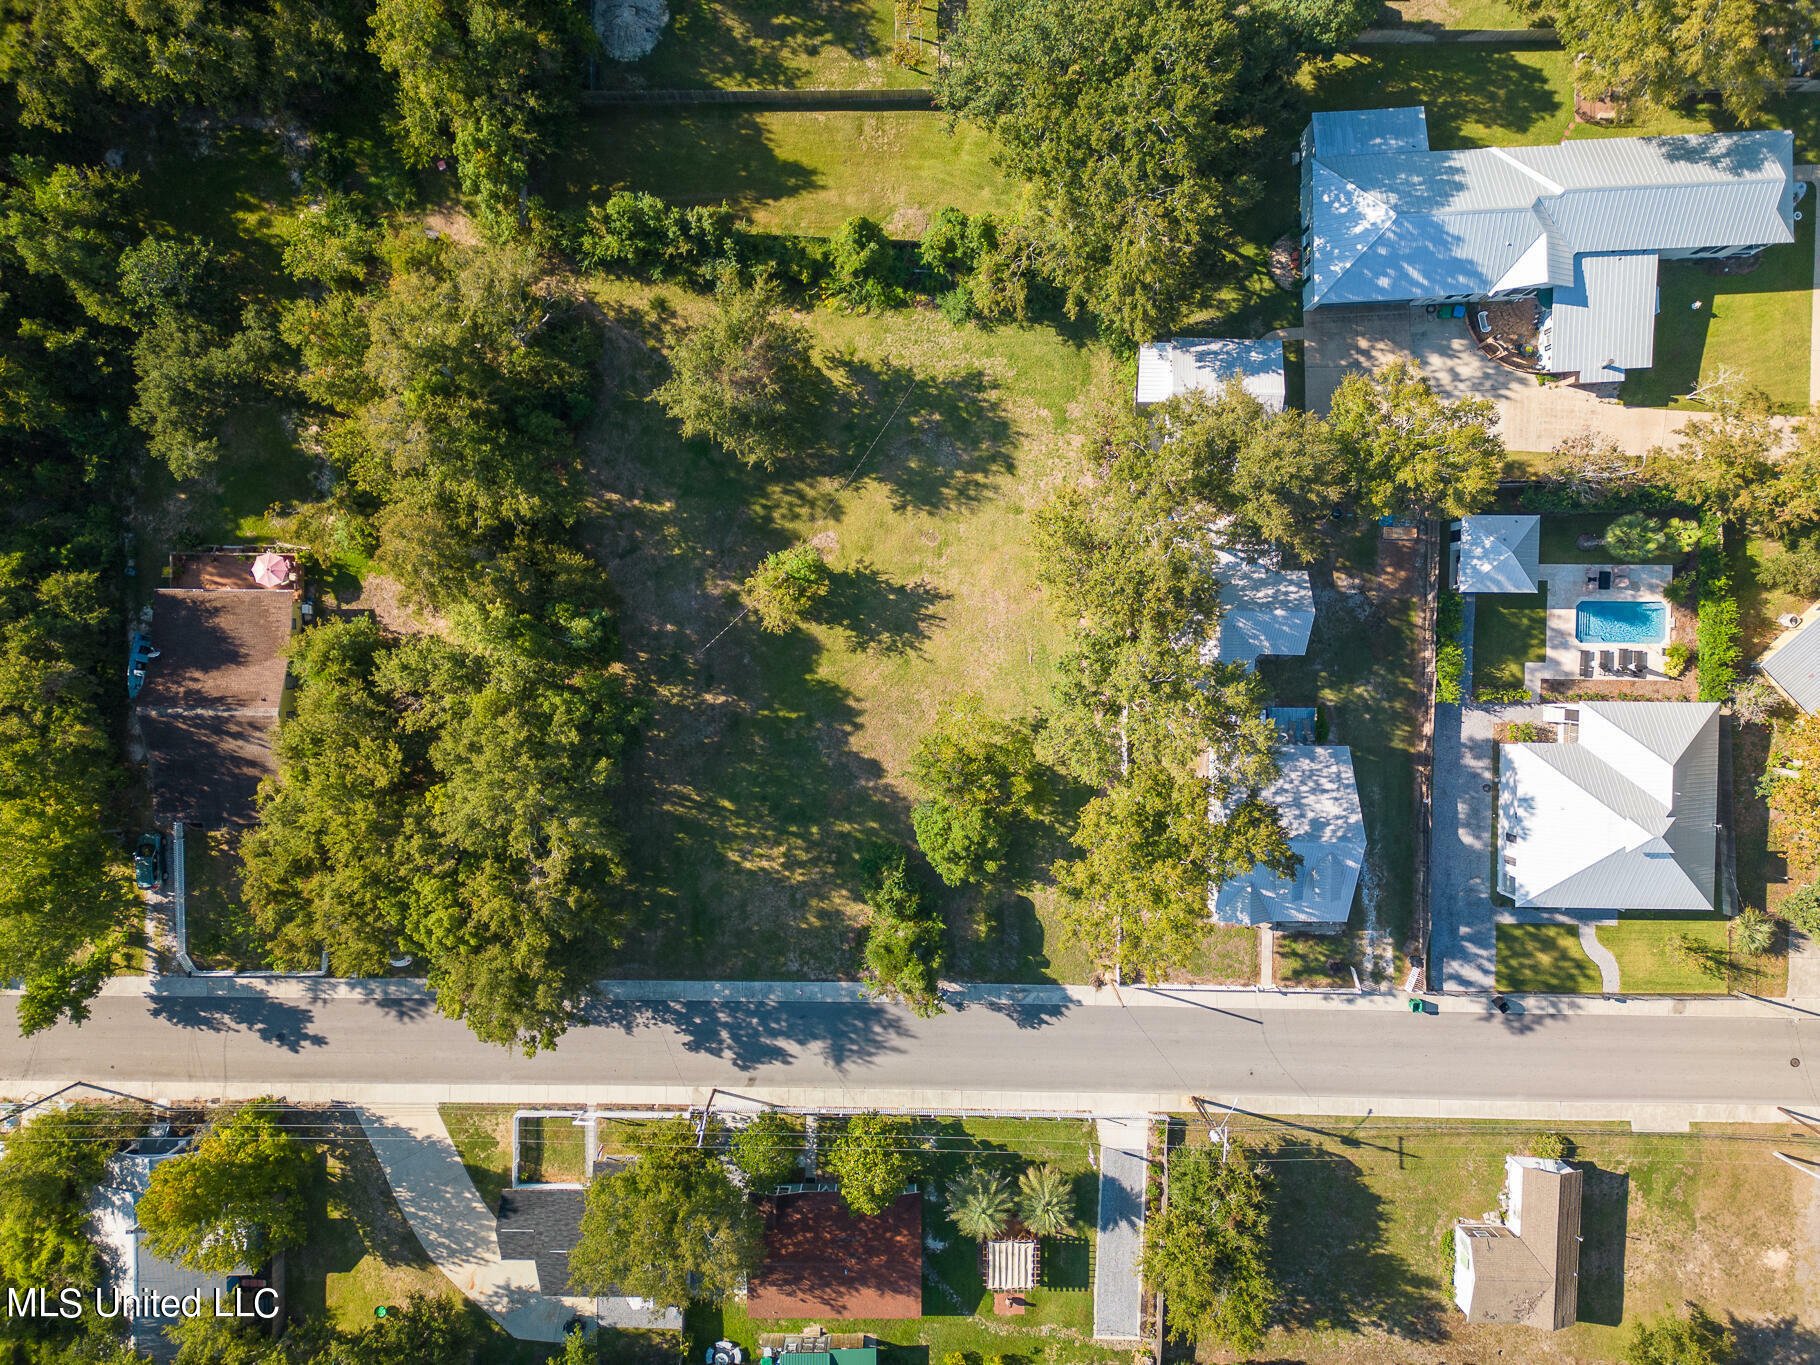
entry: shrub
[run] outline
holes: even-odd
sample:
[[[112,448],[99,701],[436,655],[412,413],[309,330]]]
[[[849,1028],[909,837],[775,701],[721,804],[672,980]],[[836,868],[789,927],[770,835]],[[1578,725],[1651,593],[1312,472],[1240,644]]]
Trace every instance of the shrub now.
[[[1741,723],[1754,724],[1768,721],[1784,708],[1782,696],[1768,679],[1758,678],[1745,681],[1736,688],[1731,697],[1734,717]]]
[[[1782,902],[1778,908],[1783,918],[1792,926],[1810,937],[1820,938],[1820,886],[1808,885],[1796,891]]]
[[[1463,700],[1464,650],[1459,638],[1464,625],[1464,599],[1458,592],[1442,589],[1437,598],[1436,627],[1437,650],[1436,663],[1436,698],[1439,702],[1457,704]]]
[[[1528,702],[1533,700],[1529,690],[1521,688],[1513,689],[1478,689],[1475,694],[1475,700],[1480,703],[1495,704]]]
[[[1634,1325],[1623,1356],[1624,1365],[1727,1365],[1733,1358],[1735,1346],[1732,1334],[1697,1305],[1691,1305],[1686,1319],[1667,1314],[1639,1320]]]
[[[1729,594],[1729,580],[1723,580],[1712,592],[1702,592],[1697,633],[1697,659],[1698,699],[1702,701],[1725,701],[1737,683],[1737,667],[1741,658],[1739,613],[1737,603]]]
[[[1512,725],[1509,732],[1509,742],[1524,743],[1543,742],[1554,738],[1551,730],[1535,722],[1523,721]]]
[[[1537,1158],[1559,1160],[1566,1159],[1573,1150],[1573,1144],[1566,1135],[1556,1132],[1538,1133],[1528,1144],[1528,1154]]]
[[[1753,907],[1746,907],[1733,923],[1733,936],[1739,952],[1751,956],[1761,956],[1769,952],[1774,942],[1775,921],[1764,912]]]
[[[576,258],[585,268],[652,280],[683,278],[710,283],[719,277],[726,265],[739,262],[745,237],[733,212],[724,206],[672,206],[649,192],[621,192],[587,208],[572,238]]]
[[[803,622],[808,612],[828,591],[828,569],[818,550],[809,544],[800,544],[789,549],[768,555],[757,570],[742,584],[741,594],[748,606],[759,618],[762,629],[768,633],[785,633]]]
[[[927,907],[905,850],[886,844],[869,856],[867,904],[874,915],[867,939],[865,958],[877,995],[900,1000],[921,1017],[943,1012],[938,980],[944,963],[943,926],[939,916]]]
[[[1664,674],[1671,679],[1680,678],[1686,671],[1691,655],[1689,647],[1682,643],[1674,643],[1667,646],[1664,652]]]
[[[861,308],[884,307],[898,300],[898,258],[880,226],[866,217],[857,216],[844,222],[829,241],[827,251],[830,273],[824,287],[827,295]]]

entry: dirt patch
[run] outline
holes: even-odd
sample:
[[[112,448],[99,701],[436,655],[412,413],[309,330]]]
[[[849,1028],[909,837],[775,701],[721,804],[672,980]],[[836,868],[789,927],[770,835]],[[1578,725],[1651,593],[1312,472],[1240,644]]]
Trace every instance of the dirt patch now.
[[[480,244],[481,236],[464,210],[453,204],[436,207],[424,215],[423,222],[426,229],[435,235],[445,237],[464,247],[472,247]]]
[[[1416,573],[1420,542],[1414,528],[1393,527],[1385,529],[1378,539],[1374,579],[1365,589],[1377,601],[1417,595],[1420,587]]]
[[[405,599],[401,585],[394,579],[380,573],[369,573],[366,577],[345,591],[325,593],[324,612],[346,616],[371,614],[384,630],[399,635],[432,634],[444,639],[453,639],[453,629],[450,623],[427,607],[412,606]]]

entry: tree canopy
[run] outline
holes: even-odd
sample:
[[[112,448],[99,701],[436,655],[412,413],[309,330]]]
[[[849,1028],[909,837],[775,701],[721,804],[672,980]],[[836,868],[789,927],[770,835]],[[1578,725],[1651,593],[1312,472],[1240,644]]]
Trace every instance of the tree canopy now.
[[[1350,460],[1359,497],[1373,516],[1406,515],[1457,518],[1481,509],[1492,496],[1504,462],[1504,445],[1496,433],[1496,408],[1488,399],[1468,398],[1450,401],[1438,396],[1415,362],[1398,358],[1371,375],[1348,374],[1333,394],[1328,426]]]
[[[1284,149],[1271,143],[1272,130],[1290,127],[1300,35],[1286,18],[1297,6],[1211,7],[1188,0],[977,0],[966,7],[949,41],[934,84],[944,109],[993,133],[1003,166],[1031,183],[1027,214],[1045,274],[1114,334],[1142,342],[1167,333],[1204,286],[1208,268],[1235,237],[1234,218],[1263,191],[1258,168]],[[1337,7],[1311,4],[1305,8],[1330,13]]]
[[[149,1247],[159,1256],[197,1270],[223,1273],[246,1267],[256,1268],[273,1254],[302,1244],[308,1233],[305,1192],[312,1175],[313,1159],[308,1149],[280,1125],[273,1101],[254,1101],[218,1118],[188,1152],[157,1165],[136,1210]]]
[[[647,1298],[666,1306],[721,1299],[758,1267],[763,1255],[763,1229],[758,1213],[712,1153],[696,1148],[685,1123],[680,1131],[655,1134],[630,1163],[595,1179],[589,1187],[579,1240],[570,1257],[571,1287],[585,1294],[621,1293]]]
[[[1213,1342],[1245,1355],[1260,1346],[1279,1295],[1269,1267],[1271,1176],[1236,1142],[1224,1157],[1219,1145],[1210,1143],[1179,1147],[1169,1158],[1167,1203],[1145,1223],[1142,1270],[1146,1282],[1165,1296],[1170,1337],[1182,1343]]]
[[[838,1181],[843,1201],[851,1211],[862,1216],[874,1216],[889,1208],[903,1192],[905,1184],[915,1176],[919,1164],[912,1148],[916,1136],[909,1121],[873,1112],[852,1116],[841,1125],[828,1148],[824,1166]]]
[[[1820,5],[1813,0],[1643,0],[1615,6],[1600,0],[1524,0],[1525,9],[1553,25],[1568,50],[1577,55],[1577,84],[1582,91],[1595,95],[1608,90],[1625,103],[1671,106],[1692,95],[1716,92],[1734,119],[1750,122],[1790,75],[1789,55],[1796,42],[1820,29]]]
[[[1036,814],[1041,774],[1029,726],[988,717],[979,694],[966,693],[945,703],[911,755],[909,778],[925,796],[911,812],[919,846],[941,879],[950,886],[985,881],[1004,871],[1016,824]]]

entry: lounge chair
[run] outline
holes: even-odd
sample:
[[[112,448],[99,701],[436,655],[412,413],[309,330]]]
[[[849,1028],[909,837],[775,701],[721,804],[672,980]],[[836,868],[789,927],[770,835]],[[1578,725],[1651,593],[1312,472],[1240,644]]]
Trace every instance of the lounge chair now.
[[[1579,653],[1579,677],[1584,678],[1590,678],[1594,676],[1594,652],[1581,649]]]
[[[1585,587],[1587,591],[1593,591],[1597,589],[1598,585],[1598,579],[1596,573],[1588,573],[1586,578]]]
[[[1641,678],[1649,676],[1647,651],[1637,650],[1632,653],[1632,668],[1633,676]]]
[[[1614,579],[1615,586],[1619,588],[1628,588],[1630,584],[1629,567],[1625,566],[1616,571]]]
[[[1600,571],[1598,575],[1598,585],[1601,590],[1608,590],[1612,587],[1613,577],[1610,571]]]
[[[1599,671],[1607,676],[1615,674],[1615,670],[1612,651],[1599,651],[1598,660]]]

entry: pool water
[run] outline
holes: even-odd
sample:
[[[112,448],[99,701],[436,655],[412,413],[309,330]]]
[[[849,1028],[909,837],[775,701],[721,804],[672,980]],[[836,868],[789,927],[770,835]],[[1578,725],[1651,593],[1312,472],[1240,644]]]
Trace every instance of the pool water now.
[[[1583,643],[1661,644],[1668,638],[1668,608],[1664,602],[1652,601],[1583,599],[1578,604],[1576,614],[1576,636]]]

